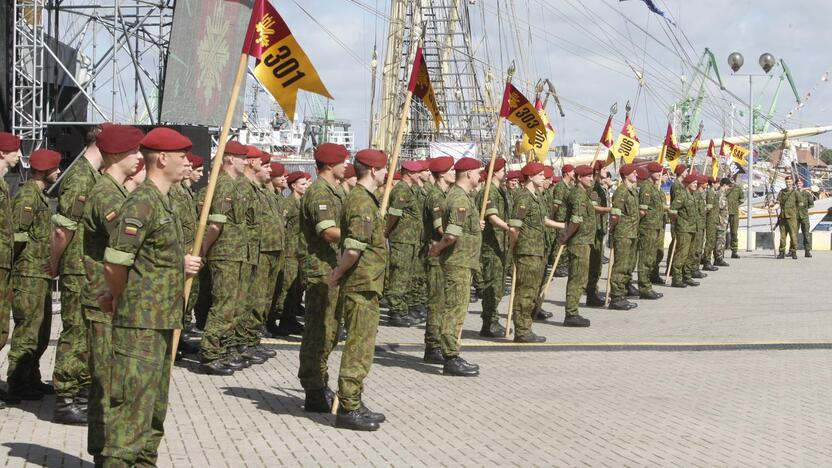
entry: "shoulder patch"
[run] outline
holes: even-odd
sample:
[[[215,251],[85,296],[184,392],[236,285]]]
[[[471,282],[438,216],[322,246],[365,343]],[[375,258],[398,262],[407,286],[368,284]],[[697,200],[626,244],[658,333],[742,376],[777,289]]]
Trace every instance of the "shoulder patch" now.
[[[130,225],[139,228],[143,227],[143,224],[141,220],[135,218],[129,217],[128,217],[123,220],[126,225]]]
[[[105,215],[106,222],[107,220],[108,224],[109,222],[113,222],[117,217],[118,215],[116,211],[114,210]]]
[[[328,206],[325,204],[319,204],[318,206],[318,210],[321,211],[326,211],[328,210]]]
[[[466,217],[467,211],[468,210],[464,207],[459,207],[456,209],[455,216],[455,223],[453,224],[462,225],[464,222]]]
[[[598,193],[593,191],[590,195],[590,199],[594,200],[592,201],[596,201],[600,198],[599,197]]]

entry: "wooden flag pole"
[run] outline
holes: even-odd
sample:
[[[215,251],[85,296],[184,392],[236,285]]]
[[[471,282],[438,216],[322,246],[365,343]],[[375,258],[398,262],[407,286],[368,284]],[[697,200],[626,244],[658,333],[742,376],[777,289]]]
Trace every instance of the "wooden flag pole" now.
[[[604,307],[607,307],[609,304],[610,296],[611,278],[614,265],[615,257],[615,248],[614,243],[610,250],[610,254],[608,270],[608,276],[606,286],[605,298],[604,303]]]
[[[508,338],[511,332],[512,315],[516,289],[517,279],[517,272],[516,263],[513,262],[512,267],[512,282],[510,290],[510,295],[508,304],[508,308],[506,326],[505,338]]]
[[[558,264],[566,244],[561,244],[556,255],[554,262],[550,270],[545,286],[541,292],[540,297],[542,300],[545,296],[552,281]]]
[[[678,239],[674,242],[673,243],[673,247],[671,251],[670,256],[668,260],[667,268],[665,274],[666,278],[671,272],[677,243]]]
[[[211,173],[200,215],[193,246],[190,254],[196,257],[200,255],[202,243],[218,178],[222,165],[222,161],[236,106],[239,93],[246,71],[248,59],[248,54],[242,53],[240,59],[232,89],[230,101],[226,111],[218,143],[218,149],[211,165]],[[174,330],[171,357],[171,361],[175,361],[181,330]],[[184,292],[184,303],[187,305],[194,277],[186,277]]]
[[[500,116],[498,120],[495,135],[494,143],[492,146],[492,150],[487,173],[481,206],[479,220],[482,222],[485,218],[485,212],[489,198],[491,183],[493,176],[493,171],[496,159],[499,144],[502,134],[502,128],[506,117]],[[507,72],[506,84],[510,83],[515,70],[515,66],[513,61]]]

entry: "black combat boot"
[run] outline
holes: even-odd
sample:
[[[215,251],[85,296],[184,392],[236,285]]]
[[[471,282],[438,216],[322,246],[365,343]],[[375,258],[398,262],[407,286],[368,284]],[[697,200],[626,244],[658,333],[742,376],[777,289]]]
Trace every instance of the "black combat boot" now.
[[[459,356],[445,358],[443,369],[443,375],[450,376],[457,376],[470,377],[479,375],[479,368],[467,362]]]
[[[737,250],[732,250],[731,258],[737,259],[741,258],[740,257],[737,252]]]
[[[703,273],[702,272],[698,270],[694,270],[691,274],[691,277],[697,279],[702,279],[707,277],[707,274]]]
[[[648,291],[640,294],[639,297],[641,299],[654,300],[659,299],[663,297],[663,293],[658,293],[652,290],[648,290]]]
[[[572,315],[567,315],[564,320],[563,325],[565,327],[589,327],[591,323],[590,320],[583,317],[578,314]]]
[[[784,259],[785,257],[785,252],[781,250],[778,254],[776,258],[779,259]]]
[[[365,418],[376,422],[381,423],[387,420],[384,414],[379,412],[375,412],[370,410],[360,401],[360,406],[357,411],[363,414]]]
[[[408,314],[390,314],[388,320],[388,325],[396,327],[410,327],[416,324]]]
[[[718,271],[718,268],[710,263],[709,261],[708,263],[704,264],[702,268],[702,270],[707,271]]]
[[[546,341],[546,337],[538,335],[532,332],[527,335],[521,336],[515,336],[513,341],[516,343],[541,343]]]
[[[489,323],[484,323],[478,335],[482,337],[496,338],[500,338],[505,337],[506,330],[497,321]]]
[[[798,256],[795,250],[791,250],[793,251],[790,251],[790,255],[793,259],[797,260],[798,258]]]
[[[305,397],[304,410],[308,412],[327,413],[331,411],[332,403],[332,399],[328,397],[326,390],[323,388],[315,390],[309,390],[305,392]]]
[[[255,348],[243,345],[237,346],[237,350],[240,355],[240,357],[252,364],[262,364],[266,362],[267,358],[257,352]]]
[[[685,282],[686,285],[695,287],[700,285],[700,283],[691,279],[686,279]]]
[[[415,325],[418,325],[426,322],[426,315],[424,318],[422,315],[419,306],[411,306],[408,308],[408,312],[407,316],[413,321]]]
[[[254,348],[255,348],[256,352],[265,357],[270,358],[275,357],[277,353],[274,350],[267,348],[261,344],[257,344]]]
[[[812,256],[811,251],[806,249],[804,257],[805,256],[807,258],[811,258]]]
[[[653,285],[662,285],[666,284],[665,280],[663,279],[658,275],[654,276],[650,280]]]
[[[209,375],[228,376],[232,375],[237,370],[242,369],[242,367],[235,368],[227,365],[223,360],[220,359],[208,362],[205,362],[200,365],[200,370],[204,373]]]
[[[680,288],[685,288],[688,286],[685,281],[675,281],[675,280],[671,283],[671,287]]]
[[[627,292],[626,297],[635,298],[639,297],[639,291],[637,287],[631,283],[630,282],[627,286]]]
[[[281,319],[279,323],[273,328],[269,328],[275,338],[277,336],[283,337],[293,335],[302,336],[305,327],[294,317],[287,316]]]
[[[544,321],[552,317],[554,313],[544,310],[540,307],[536,307],[533,313],[533,320],[538,321]]]
[[[586,294],[587,299],[586,300],[586,307],[604,307],[605,301],[603,297],[599,295],[597,291],[587,291]]]
[[[352,411],[347,411],[342,408],[344,407],[339,407],[336,416],[335,423],[335,427],[345,429],[360,431],[374,431],[378,430],[380,426],[378,422],[367,417],[366,414],[361,412],[360,408]]]
[[[716,260],[715,265],[721,267],[726,267],[731,266],[723,259],[725,258],[720,258]]]
[[[434,364],[444,364],[444,358],[440,347],[433,348],[426,348],[423,359],[424,362]]]
[[[75,425],[87,424],[87,417],[86,413],[76,402],[74,398],[59,397],[57,398],[54,413],[53,422],[60,424]]]
[[[637,304],[630,302],[624,297],[615,297],[617,298],[612,298],[608,308],[614,310],[630,310],[636,308]]]

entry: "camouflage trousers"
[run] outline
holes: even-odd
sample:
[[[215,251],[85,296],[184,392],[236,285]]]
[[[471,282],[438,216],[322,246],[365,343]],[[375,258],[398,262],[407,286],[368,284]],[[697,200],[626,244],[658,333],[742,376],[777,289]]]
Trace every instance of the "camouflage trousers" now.
[[[484,327],[499,321],[499,317],[498,308],[504,294],[506,271],[506,264],[503,257],[497,252],[489,248],[483,247],[480,258],[482,282],[480,292],[482,299],[482,311],[481,316]]]
[[[674,283],[680,283],[691,278],[692,271],[689,268],[690,264],[689,257],[693,258],[692,251],[692,247],[695,233],[691,232],[677,232],[675,236],[675,244],[673,254],[672,267],[672,277]]]
[[[545,268],[545,257],[529,255],[515,255],[516,277],[515,297],[512,309],[512,320],[515,330],[515,337],[523,337],[532,334],[533,315],[541,291],[541,278],[544,274]]]
[[[336,313],[339,291],[338,287],[329,287],[324,281],[326,277],[315,277],[308,280],[306,291],[306,305],[304,330],[299,355],[299,366],[298,377],[304,390],[309,391],[322,389],[328,385],[328,358],[337,341],[337,335],[339,323]]]
[[[183,322],[186,326],[191,322],[192,314],[195,310],[198,299],[199,299],[201,274],[197,274],[194,278],[192,283],[184,313]],[[199,322],[198,317],[195,321]]]
[[[395,243],[391,242],[389,246],[389,263],[387,284],[384,292],[390,315],[405,315],[408,311],[408,307],[417,305],[418,287],[418,269],[415,265],[419,262],[418,255],[419,246],[414,244]]]
[[[437,258],[432,258],[428,260],[427,271],[427,276],[428,296],[427,307],[428,313],[425,330],[425,345],[426,349],[441,348],[440,337],[440,333],[442,318],[444,311],[444,274],[441,266]]]
[[[802,217],[798,219],[798,226],[799,230],[803,235],[803,244],[805,252],[811,251],[812,247],[812,234],[810,228],[810,223],[808,217]]]
[[[413,289],[408,299],[408,306],[419,305],[426,305],[428,300],[427,277],[427,246],[423,245],[418,252],[417,261],[413,266],[414,270]]]
[[[104,451],[104,466],[155,466],[158,448],[164,434],[164,423],[167,411],[171,363],[172,338],[173,330],[126,328],[114,326],[112,330],[113,359],[110,381],[110,407],[105,415],[106,434]]]
[[[466,316],[470,299],[470,290],[473,272],[470,268],[454,265],[445,264],[442,266],[445,280],[444,287],[444,307],[440,329],[440,340],[443,356],[447,358],[459,356],[459,343],[457,338]]]
[[[664,232],[654,228],[643,228],[639,230],[637,243],[638,257],[638,283],[639,291],[642,295],[652,290],[652,279],[654,274],[658,274],[657,269],[657,264],[659,260],[657,253],[657,244],[659,237]]]
[[[340,295],[337,314],[337,321],[343,320],[347,336],[341,359],[338,381],[338,396],[342,407],[347,411],[353,411],[360,407],[363,388],[363,382],[369,373],[374,356],[375,344],[379,321],[379,295],[374,292],[342,292]]]
[[[614,254],[611,274],[610,289],[610,296],[614,298],[619,298],[627,295],[628,287],[632,280],[632,275],[636,266],[637,250],[637,238],[613,238],[613,244],[615,249]]]
[[[590,256],[593,246],[589,245],[573,245],[567,247],[565,251],[568,256],[569,268],[568,277],[566,286],[565,309],[566,316],[578,315],[579,304],[581,296],[587,288],[587,283],[589,276]]]
[[[10,349],[8,356],[8,377],[7,381],[10,394],[19,388],[26,388],[30,383],[41,380],[39,362],[48,345],[52,317],[51,303],[50,280],[45,278],[38,278],[12,275],[13,298],[12,303],[12,315],[15,327],[11,336]]]
[[[781,218],[779,221],[780,238],[779,245],[779,251],[784,253],[786,245],[786,238],[789,237],[789,252],[796,251],[797,249],[797,244],[798,222],[797,218]]]
[[[588,269],[588,276],[586,281],[586,292],[589,294],[598,292],[598,285],[602,272],[604,248],[604,243],[605,231],[597,231],[594,243],[590,245],[590,249],[588,258],[589,262],[587,267]],[[571,259],[571,256],[566,256],[570,259]]]
[[[8,341],[10,326],[10,315],[12,307],[11,271],[4,268],[0,268],[0,350],[3,349]]]
[[[250,277],[253,283],[249,291],[246,310],[238,315],[234,326],[235,334],[232,345],[254,346],[260,343],[260,331],[266,320],[277,283],[278,275],[282,267],[282,252],[277,252],[260,252],[258,265],[254,268]]]
[[[726,247],[727,235],[727,224],[719,224],[717,227],[715,236],[714,257],[714,261],[717,262],[724,259],[724,252]]]
[[[653,278],[658,278],[660,275],[660,267],[661,263],[665,256],[665,252],[664,243],[666,231],[665,225],[662,225],[658,232],[656,240],[656,246],[655,255],[656,259],[653,268],[651,276]]]
[[[689,267],[692,271],[698,269],[701,261],[704,246],[705,232],[705,228],[703,224],[702,226],[698,228],[694,236],[693,244],[690,257],[689,255]]]
[[[716,242],[717,227],[716,223],[712,223],[708,222],[710,223],[706,223],[705,234],[704,246],[701,260],[705,264],[711,264]]]
[[[301,309],[301,305],[303,294],[302,280],[300,274],[298,258],[295,254],[290,256],[284,256],[283,263],[283,267],[280,272],[277,279],[277,287],[275,291],[275,299],[271,305],[271,309],[267,320],[271,323],[284,318],[295,317]]]
[[[56,396],[68,398],[77,396],[81,390],[90,384],[90,376],[88,366],[86,327],[82,305],[81,293],[86,277],[79,275],[62,275],[60,279],[61,299],[61,312],[62,328],[56,349],[55,365],[53,373],[53,380]]]
[[[193,310],[195,324],[199,329],[204,330],[206,325],[207,319],[212,303],[212,283],[210,262],[207,262],[197,275],[198,279],[199,287],[194,286],[193,292],[196,288],[196,301]]]
[[[739,215],[737,214],[729,214],[730,241],[730,249],[735,252],[738,248],[738,237]]]
[[[246,296],[245,289],[240,284],[244,268],[248,270],[251,266],[242,262],[215,260],[210,262],[212,303],[207,319],[201,344],[201,356],[204,361],[209,362],[226,357],[229,353],[229,348],[234,337],[234,330],[235,318],[246,303]]]
[[[100,457],[105,443],[105,415],[110,405],[110,378],[112,362],[114,358],[112,340],[112,325],[108,323],[95,321],[87,321],[88,365],[91,377],[91,382],[88,403],[87,417],[88,421],[88,436],[87,449],[89,454],[96,458]]]

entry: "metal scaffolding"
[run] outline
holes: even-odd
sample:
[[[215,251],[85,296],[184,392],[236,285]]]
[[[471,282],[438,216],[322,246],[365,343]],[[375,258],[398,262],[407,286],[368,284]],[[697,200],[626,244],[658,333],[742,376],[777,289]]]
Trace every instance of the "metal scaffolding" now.
[[[21,137],[23,150],[27,153],[41,146],[44,134],[46,113],[44,97],[44,29],[42,23],[44,7],[43,0],[15,0],[13,7],[12,54],[12,132]]]

